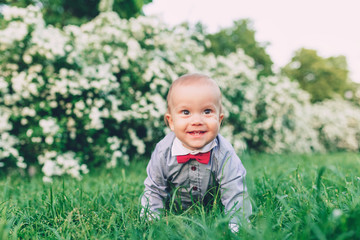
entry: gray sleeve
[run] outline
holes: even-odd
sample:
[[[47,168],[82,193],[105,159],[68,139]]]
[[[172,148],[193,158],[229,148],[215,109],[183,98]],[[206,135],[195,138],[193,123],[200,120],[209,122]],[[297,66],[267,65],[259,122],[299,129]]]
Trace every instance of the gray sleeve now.
[[[242,219],[248,220],[248,219],[252,212],[252,208],[250,200],[248,195],[246,186],[245,181],[246,171],[239,158],[233,149],[225,151],[221,155],[218,164],[219,164],[218,171],[217,175],[220,186],[221,196],[221,200],[225,208],[226,213],[231,214],[231,219],[230,223],[240,224]]]
[[[166,179],[163,168],[166,163],[165,158],[159,149],[159,146],[157,146],[152,154],[151,158],[147,167],[147,177],[144,182],[145,188],[144,193],[141,200],[142,209],[141,214],[142,216],[146,215],[149,218],[157,218],[160,212],[164,207],[163,202],[167,195],[166,188]]]

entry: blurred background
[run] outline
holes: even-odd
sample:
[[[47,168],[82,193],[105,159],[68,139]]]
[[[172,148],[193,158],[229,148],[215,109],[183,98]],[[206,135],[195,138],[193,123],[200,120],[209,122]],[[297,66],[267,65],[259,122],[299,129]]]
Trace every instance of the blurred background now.
[[[280,153],[289,152],[310,153],[347,151],[358,152],[360,148],[360,32],[357,26],[360,16],[355,12],[359,5],[357,1],[272,1],[258,0],[250,2],[228,0],[224,1],[106,0],[20,0],[0,0],[0,43],[0,172],[6,174],[15,170],[31,175],[41,172],[45,181],[51,181],[52,177],[66,174],[78,178],[89,170],[104,167],[113,167],[148,158],[154,146],[168,131],[162,119],[166,109],[165,97],[169,86],[178,76],[191,72],[202,72],[214,78],[223,91],[226,120],[221,133],[231,140],[237,151]]]
[[[226,0],[221,2],[214,0],[181,1],[177,0],[168,1],[164,0],[156,0],[144,6],[143,10],[146,15],[156,15],[160,17],[166,22],[172,25],[180,24],[184,22],[195,24],[199,22],[203,23],[209,33],[214,33],[233,25],[235,21],[242,19],[249,19],[249,27],[256,31],[256,41],[266,45],[266,50],[274,61],[274,66],[281,67],[289,63],[296,50],[303,48],[315,49],[320,56],[326,57],[344,55],[348,63],[349,75],[352,81],[360,82],[360,49],[359,45],[360,39],[360,32],[357,28],[357,24],[360,20],[357,10],[360,6],[359,2],[354,0],[343,2],[336,0],[329,1],[321,0],[315,2],[310,0],[298,1],[277,0],[273,1],[256,0],[251,2],[231,0]]]

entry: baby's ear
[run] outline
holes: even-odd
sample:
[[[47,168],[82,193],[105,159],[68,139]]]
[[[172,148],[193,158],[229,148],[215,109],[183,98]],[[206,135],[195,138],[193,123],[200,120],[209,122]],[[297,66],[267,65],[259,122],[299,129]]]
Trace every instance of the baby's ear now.
[[[219,118],[219,123],[221,124],[223,120],[224,116],[224,114],[222,113],[220,113]]]
[[[165,115],[166,122],[169,127],[172,131],[174,131],[174,127],[173,120],[171,114],[167,113]]]

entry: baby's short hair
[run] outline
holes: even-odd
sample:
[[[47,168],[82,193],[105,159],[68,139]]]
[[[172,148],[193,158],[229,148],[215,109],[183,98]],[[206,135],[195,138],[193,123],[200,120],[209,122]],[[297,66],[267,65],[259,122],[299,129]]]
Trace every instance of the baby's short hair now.
[[[212,85],[219,90],[219,101],[220,113],[222,113],[223,109],[221,101],[221,97],[222,95],[219,87],[215,80],[204,74],[194,73],[190,73],[192,74],[186,74],[181,76],[174,81],[173,82],[170,87],[168,92],[166,101],[167,103],[167,113],[170,113],[170,105],[171,95],[174,88],[181,85],[190,85],[195,83],[199,83]],[[164,119],[167,126],[168,122],[165,116]]]

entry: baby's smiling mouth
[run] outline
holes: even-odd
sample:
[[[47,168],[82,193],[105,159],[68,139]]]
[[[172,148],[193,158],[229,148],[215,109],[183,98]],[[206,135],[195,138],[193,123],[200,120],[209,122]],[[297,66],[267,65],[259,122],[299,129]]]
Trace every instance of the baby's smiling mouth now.
[[[198,136],[202,135],[207,131],[191,131],[187,132],[187,133],[193,136]]]

